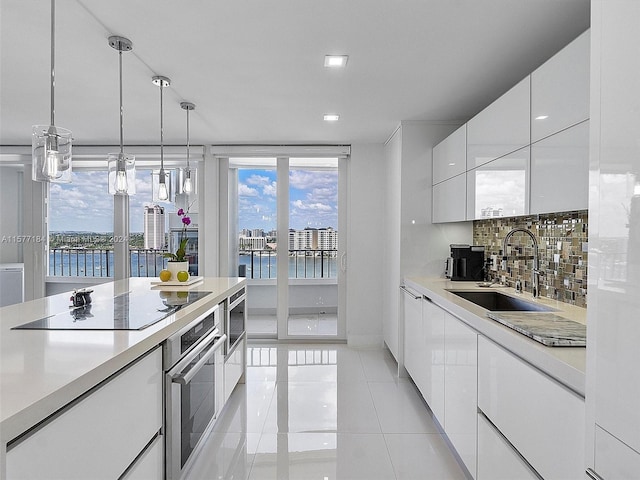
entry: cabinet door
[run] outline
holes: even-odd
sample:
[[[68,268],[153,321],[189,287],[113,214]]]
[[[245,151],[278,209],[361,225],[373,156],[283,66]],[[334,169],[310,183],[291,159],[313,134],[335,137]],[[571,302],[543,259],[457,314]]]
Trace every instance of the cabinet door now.
[[[477,409],[477,333],[452,315],[445,313],[445,410],[444,429],[451,442],[469,470],[473,475],[476,470]]]
[[[539,480],[539,477],[522,458],[495,429],[482,414],[478,414],[478,451],[477,480]]]
[[[246,338],[239,341],[236,347],[232,353],[228,355],[224,363],[224,392],[225,404],[232,392],[241,379],[245,369],[246,342]]]
[[[545,480],[561,480],[583,478],[585,469],[585,409],[584,400],[552,379],[481,335],[478,339],[478,407]]]
[[[589,181],[589,120],[552,135],[536,143],[531,146],[531,213],[535,214],[579,210],[584,210],[588,209]]]
[[[588,30],[581,35],[546,62],[531,74],[531,139],[532,143],[585,120],[589,118],[590,48],[590,34]]]
[[[424,369],[426,368],[425,359],[425,350],[421,344],[421,340],[423,337],[422,302],[421,295],[403,290],[404,322],[404,366],[416,385],[420,389],[424,388]]]
[[[466,130],[466,123],[455,131],[444,140],[433,148],[433,185],[458,175],[463,174],[466,170],[466,151],[467,147]]]
[[[467,172],[466,176],[467,198],[466,219],[470,220],[523,215],[529,213],[529,190],[530,147],[526,147],[517,151]]]
[[[433,186],[433,214],[432,219],[433,223],[456,222],[466,220],[466,175],[464,173]]]
[[[125,369],[91,393],[65,409],[57,416],[35,430],[7,452],[7,478],[58,479],[98,480],[119,478],[154,436],[162,427],[163,406],[162,391],[162,349],[157,349]]]
[[[425,353],[425,381],[424,390],[421,390],[424,398],[441,425],[444,425],[444,413],[445,409],[444,398],[444,317],[445,313],[441,308],[434,304],[426,298],[423,302],[423,338],[422,342]]]
[[[496,159],[530,144],[530,77],[528,76],[473,118],[467,124],[467,169],[469,170]]]

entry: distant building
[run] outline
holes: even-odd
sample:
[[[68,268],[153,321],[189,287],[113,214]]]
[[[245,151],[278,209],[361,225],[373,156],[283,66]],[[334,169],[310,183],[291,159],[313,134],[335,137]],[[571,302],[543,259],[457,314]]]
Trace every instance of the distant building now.
[[[322,228],[318,230],[318,248],[321,250],[336,250],[338,247],[338,232],[329,226],[328,228]]]
[[[253,229],[252,228],[250,237],[264,237],[264,230],[262,229]]]
[[[164,208],[157,205],[147,206],[144,209],[144,249],[164,249],[166,245]]]
[[[492,206],[481,209],[481,218],[489,218],[500,217],[504,216],[503,213],[503,209],[499,207],[495,207]]]

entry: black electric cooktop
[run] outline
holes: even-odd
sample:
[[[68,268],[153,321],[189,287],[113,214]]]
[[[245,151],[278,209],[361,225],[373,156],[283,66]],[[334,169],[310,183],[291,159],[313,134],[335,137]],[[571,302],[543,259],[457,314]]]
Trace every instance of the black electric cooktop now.
[[[161,320],[174,313],[184,306],[194,302],[212,293],[200,291],[179,292],[157,291],[128,292],[109,299],[95,297],[89,305],[78,307],[70,307],[68,311],[54,314],[13,328],[15,329],[62,330],[141,330]]]

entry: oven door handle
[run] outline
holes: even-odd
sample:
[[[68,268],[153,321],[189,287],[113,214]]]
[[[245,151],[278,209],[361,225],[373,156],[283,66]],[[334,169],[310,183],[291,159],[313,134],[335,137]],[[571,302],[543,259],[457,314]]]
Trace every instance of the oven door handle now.
[[[218,328],[215,328],[198,342],[196,347],[190,351],[182,358],[167,372],[169,376],[173,376],[176,372],[180,372],[192,362],[194,358],[201,354],[209,343],[213,340],[220,336],[220,332]]]
[[[226,333],[218,338],[212,346],[207,350],[205,355],[189,370],[185,373],[177,373],[173,374],[169,372],[169,376],[172,382],[187,385],[198,372],[207,362],[213,353],[224,345],[227,338]],[[191,360],[203,351],[205,346],[209,344],[209,342],[202,342],[205,344],[203,348],[197,349],[198,353],[191,357]]]

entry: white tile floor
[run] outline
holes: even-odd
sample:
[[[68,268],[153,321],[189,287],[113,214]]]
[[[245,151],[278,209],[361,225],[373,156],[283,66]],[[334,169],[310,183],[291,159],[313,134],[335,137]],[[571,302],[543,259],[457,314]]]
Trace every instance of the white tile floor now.
[[[395,362],[387,350],[361,350],[342,345],[249,345],[246,384],[238,385],[193,466],[186,476],[187,480],[214,479],[292,479],[316,479],[323,480],[346,479],[365,479],[458,480],[466,477],[438,432],[427,409],[410,381],[397,378]]]
[[[300,314],[290,315],[288,319],[288,334],[295,336],[337,336],[337,314],[315,314]],[[247,321],[247,333],[254,338],[258,338],[268,336],[276,336],[277,332],[277,319],[275,315],[271,315],[249,314]]]

